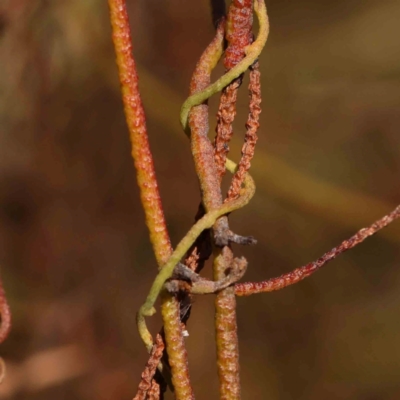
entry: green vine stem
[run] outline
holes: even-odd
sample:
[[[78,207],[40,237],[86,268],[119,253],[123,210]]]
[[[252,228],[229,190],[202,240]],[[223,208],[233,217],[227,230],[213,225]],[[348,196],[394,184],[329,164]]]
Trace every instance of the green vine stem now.
[[[146,326],[145,317],[154,314],[154,303],[167,279],[171,276],[174,268],[202,231],[211,227],[219,217],[244,206],[250,199],[254,193],[254,184],[250,176],[246,176],[245,182],[239,198],[228,202],[204,215],[189,231],[179,244],[169,259],[170,243],[165,223],[152,159],[147,136],[144,113],[138,89],[138,79],[135,65],[132,55],[132,49],[129,25],[125,1],[121,0],[109,0],[113,36],[120,76],[125,112],[132,143],[132,153],[137,171],[138,184],[141,191],[141,198],[146,217],[146,222],[150,232],[150,238],[160,267],[168,257],[168,260],[158,274],[151,288],[149,295],[137,314],[138,329],[141,337],[150,352],[153,344],[153,339]],[[262,0],[255,0],[255,11],[259,20],[260,30],[256,41],[246,49],[246,56],[240,63],[221,78],[201,92],[191,96],[182,108],[181,122],[187,133],[187,120],[191,107],[200,104],[217,92],[246,70],[257,58],[260,53],[268,35],[268,23],[265,6]],[[234,173],[236,165],[227,159],[227,169]],[[175,307],[175,319],[179,319],[178,307]]]
[[[241,395],[239,360],[239,346],[236,310],[236,299],[233,287],[228,287],[217,294],[215,301],[215,323],[218,377],[220,382],[219,389],[221,399],[240,399]],[[228,44],[224,58],[224,63],[227,73],[238,66],[246,55],[246,50],[252,41],[253,37],[252,31],[253,25],[253,0],[232,0],[227,17],[226,39]],[[243,74],[241,74],[224,88],[221,96],[219,109],[217,115],[217,125],[215,143],[215,162],[220,182],[224,174],[224,165],[229,149],[229,142],[233,134],[232,124],[235,114],[237,96]],[[214,280],[221,280],[230,269],[233,258],[233,253],[229,242],[222,247],[216,248],[213,266]],[[235,191],[230,189],[226,201],[236,197],[239,192],[242,182],[236,178],[246,172],[243,167],[245,155],[241,157],[238,169],[234,175],[231,185]],[[227,216],[224,221],[219,219],[214,228],[214,236],[220,232],[224,223],[228,225]],[[265,41],[269,32],[260,22],[260,29],[257,40],[262,37],[261,33],[265,33]],[[254,7],[257,14],[259,3],[255,2]],[[247,139],[249,132],[247,128],[245,139]]]
[[[154,281],[145,302],[140,308],[137,317],[138,330],[146,346],[151,349],[152,343],[151,335],[148,330],[145,321],[145,317],[152,316],[155,312],[154,305],[167,279],[171,277],[174,271],[175,266],[177,265],[196,239],[204,230],[212,227],[218,218],[243,207],[251,200],[255,192],[255,187],[253,179],[247,174],[245,178],[244,185],[238,198],[222,204],[219,208],[212,210],[207,213],[193,225],[186,235],[179,243],[173,253],[164,266],[159,272]],[[235,173],[237,165],[232,161],[227,160],[226,167],[231,173]]]
[[[212,84],[202,91],[194,94],[187,99],[182,106],[180,120],[183,128],[187,134],[189,134],[188,125],[188,116],[191,108],[202,103],[221,90],[247,70],[258,58],[267,40],[269,32],[269,24],[266,7],[264,1],[265,0],[254,0],[254,10],[259,22],[259,32],[255,41],[245,49],[246,56],[243,60]]]
[[[254,9],[258,19],[260,28],[256,41],[245,49],[246,56],[240,60],[244,55],[234,61],[233,59],[237,51],[237,47],[244,48],[243,38],[236,38],[234,34],[230,36],[235,43],[230,48],[229,66],[230,70],[213,84],[206,88],[202,87],[206,80],[210,78],[212,62],[207,62],[207,55],[212,60],[207,50],[213,51],[212,46],[207,49],[200,60],[193,75],[191,89],[191,96],[185,101],[181,111],[181,123],[186,133],[190,135],[193,154],[202,192],[202,200],[207,211],[221,203],[220,178],[216,171],[215,157],[210,157],[212,146],[208,138],[208,124],[207,105],[203,103],[215,92],[227,86],[245,72],[257,59],[268,37],[269,27],[265,4],[260,0],[255,0]],[[233,287],[229,287],[217,294],[216,303],[216,333],[218,373],[220,382],[220,394],[222,399],[240,399],[239,358],[236,315],[236,301]],[[226,245],[221,248],[216,248],[214,252],[214,280],[219,281],[225,278],[225,273],[232,264],[234,258],[230,245]],[[247,13],[246,26],[247,31],[246,43],[250,42],[252,15],[252,8],[248,0],[246,4],[242,5]],[[227,218],[219,219],[214,228],[214,237],[216,238],[229,229]],[[240,14],[244,11],[234,2],[232,7]],[[232,24],[230,20],[230,29],[237,28]],[[214,53],[219,54],[214,48]],[[240,184],[235,186],[239,188]]]
[[[125,0],[109,0],[109,5],[113,39],[119,72],[124,108],[132,145],[132,153],[137,173],[137,179],[144,211],[152,245],[160,269],[172,253],[172,247],[167,230],[155,173],[152,155],[149,144],[144,112],[138,86],[138,77],[135,63],[132,53],[132,43],[127,10]],[[184,347],[184,339],[179,316],[179,303],[176,297],[166,293],[162,300],[161,311],[165,325],[164,329],[172,374],[172,381],[177,399],[194,399],[193,391],[190,382],[186,352],[176,352],[177,343]],[[153,345],[153,338],[147,330],[146,335],[147,350],[151,352]],[[171,321],[172,316],[177,320]]]
[[[147,347],[151,346],[152,341],[151,336],[145,324],[145,317],[155,314],[154,304],[163,287],[165,281],[171,277],[174,269],[186,252],[194,242],[204,229],[211,228],[218,218],[244,206],[249,202],[255,191],[255,186],[251,177],[247,174],[245,179],[244,186],[241,190],[239,198],[225,203],[218,208],[208,212],[200,219],[192,227],[178,245],[173,253],[164,266],[159,272],[155,279],[145,302],[141,307],[137,315],[137,321],[139,332],[143,340]],[[186,133],[190,136],[190,131],[188,128],[188,117],[191,108],[201,104],[214,94],[219,91],[237,77],[247,70],[250,65],[257,59],[268,37],[269,27],[268,19],[265,4],[263,0],[254,0],[254,9],[258,19],[260,28],[257,38],[246,50],[246,57],[238,64],[214,83],[208,86],[204,90],[189,97],[184,103],[181,110],[181,123]],[[233,174],[236,170],[236,165],[232,160],[227,160],[226,167]]]

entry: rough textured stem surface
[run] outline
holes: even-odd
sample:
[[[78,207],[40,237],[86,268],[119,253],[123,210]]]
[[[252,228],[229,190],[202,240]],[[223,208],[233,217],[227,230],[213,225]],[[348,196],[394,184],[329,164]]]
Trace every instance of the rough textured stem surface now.
[[[132,43],[127,10],[125,0],[109,0],[110,16],[112,28],[112,35],[115,49],[125,113],[132,145],[132,154],[135,164],[142,205],[145,213],[146,221],[150,234],[150,238],[159,267],[162,267],[172,253],[172,248],[167,230],[155,173],[153,160],[148,139],[145,117],[138,86],[138,77],[132,51]],[[172,370],[172,374],[186,375],[186,379],[173,381],[177,398],[181,400],[194,398],[190,383],[186,353],[177,360],[173,360],[174,351],[169,361],[175,366]],[[164,320],[177,313],[179,322],[179,304],[176,299],[165,296],[162,311]],[[166,336],[173,337],[175,342],[180,340],[183,345],[184,341],[182,329],[179,323],[168,325],[165,330]],[[153,339],[147,330],[147,349],[151,352]],[[190,392],[192,397],[184,397],[180,396],[181,391],[185,396]],[[169,345],[167,341],[167,349],[169,352]],[[174,330],[168,332],[169,328]]]
[[[146,126],[146,121],[138,86],[138,77],[135,63],[132,53],[132,44],[128,17],[125,0],[109,0],[112,29],[112,36],[114,44],[124,107],[126,119],[129,130],[132,147],[132,156],[134,160],[142,205],[145,213],[146,223],[150,233],[150,237],[158,263],[162,264],[169,257],[170,242],[166,226],[157,183],[152,155],[149,144]]]
[[[351,249],[359,244],[369,237],[388,225],[395,220],[400,217],[400,205],[390,213],[366,228],[360,230],[350,238],[342,242],[339,246],[332,249],[317,260],[283,275],[260,282],[251,282],[239,283],[235,285],[235,292],[237,296],[246,296],[258,293],[268,292],[281,289],[287,286],[297,283],[317,271],[326,264],[331,261],[344,252]]]
[[[151,335],[146,324],[145,317],[155,314],[154,304],[163,288],[165,282],[172,276],[175,267],[203,231],[212,227],[217,219],[222,216],[245,206],[253,196],[255,192],[255,186],[251,177],[247,174],[245,178],[244,186],[241,190],[240,196],[236,199],[223,204],[219,208],[210,211],[197,221],[179,243],[167,262],[159,272],[154,280],[149,293],[144,304],[139,309],[136,319],[139,333],[144,343],[150,352],[153,342]],[[236,164],[228,160],[226,166],[229,171],[234,173],[236,169]]]
[[[253,0],[233,0],[230,5],[228,14],[226,34],[226,39],[228,44],[224,58],[224,65],[227,71],[233,68],[245,57],[245,49],[252,43],[253,8],[252,6]],[[215,143],[215,155],[218,172],[221,178],[225,172],[225,162],[229,149],[229,143],[233,134],[233,128],[232,124],[236,114],[236,109],[237,93],[242,81],[242,77],[238,77],[225,88],[222,91],[219,108],[217,115],[217,123]]]
[[[249,68],[258,58],[267,40],[269,32],[269,24],[266,7],[263,0],[254,0],[254,10],[257,16],[259,24],[259,31],[255,41],[245,49],[246,56],[234,67],[227,72],[215,82],[211,84],[201,92],[194,94],[187,99],[182,106],[180,117],[181,125],[187,133],[188,116],[190,109],[194,106],[202,103],[213,95],[220,91]]]
[[[228,45],[225,52],[224,63],[225,68],[229,70],[236,66],[245,56],[245,48],[251,43],[253,35],[252,33],[253,21],[253,0],[232,0],[229,7],[226,32],[226,38]]]
[[[222,204],[219,208],[212,210],[207,213],[193,225],[183,239],[179,243],[165,265],[159,272],[153,282],[152,286],[145,302],[140,309],[137,317],[139,328],[145,329],[143,325],[145,316],[150,316],[155,313],[154,304],[160,293],[166,280],[172,276],[175,267],[180,261],[187,251],[203,231],[212,227],[217,219],[222,216],[245,206],[253,196],[255,192],[255,187],[254,182],[248,173],[245,178],[245,182],[240,195],[237,199]],[[227,161],[227,169],[234,173],[236,169],[236,165],[231,161]],[[141,335],[144,331],[140,329]]]
[[[187,366],[187,353],[184,340],[181,336],[182,324],[180,317],[180,310],[179,303],[176,298],[165,291],[163,291],[161,297],[161,309],[164,325],[165,338],[168,348],[168,358],[172,373],[172,382],[175,389],[175,398],[181,400],[191,400],[195,398],[194,395]]]
[[[191,148],[196,170],[199,179],[202,197],[202,201],[206,212],[219,207],[222,203],[222,196],[214,159],[214,149],[212,144],[208,137],[209,130],[208,117],[208,106],[205,100],[203,104],[197,105],[192,108],[189,113],[189,120]],[[211,73],[221,56],[223,48],[224,30],[224,24],[222,21],[218,27],[216,36],[204,52],[196,66],[191,82],[190,89],[190,95],[203,91],[210,83]],[[225,171],[225,163],[223,167]]]
[[[254,65],[250,69],[249,94],[250,100],[249,109],[249,113],[246,125],[245,141],[242,147],[242,156],[239,163],[237,172],[234,175],[227,196],[227,200],[236,197],[243,182],[245,173],[249,170],[254,153],[256,143],[258,138],[257,133],[259,126],[259,116],[261,112],[261,87],[259,65],[257,60]]]
[[[257,38],[252,44],[245,49],[246,56],[235,66],[215,82],[200,92],[192,94],[184,103],[181,110],[181,124],[188,135],[191,131],[187,129],[188,123],[188,116],[191,109],[195,106],[201,104],[210,97],[228,85],[237,78],[244,72],[255,62],[264,46],[268,36],[269,30],[269,24],[265,4],[263,0],[254,0],[254,9],[258,19],[260,28]],[[226,380],[222,381],[221,394],[224,398],[238,398],[240,391],[238,375],[238,368],[233,365],[233,373]],[[227,265],[219,259],[214,268],[218,270],[217,274],[223,278]],[[229,349],[228,343],[224,344],[222,339],[219,343],[219,351],[223,351],[223,348]],[[226,228],[228,225],[225,217],[219,221],[221,225],[224,223]],[[230,360],[230,356],[225,357],[223,355],[220,360]],[[226,365],[225,371],[229,372],[229,367]],[[237,347],[236,341],[236,354],[238,354]],[[235,381],[234,388],[231,384]],[[231,251],[228,247],[226,251]],[[221,306],[224,306],[222,301]]]
[[[229,143],[233,135],[233,122],[236,115],[236,106],[238,91],[242,80],[240,77],[236,79],[224,89],[221,95],[219,107],[217,114],[216,134],[214,146],[215,158],[219,179],[221,180],[225,173],[225,161],[229,152]]]
[[[218,375],[220,383],[220,398],[225,400],[232,399],[240,399],[241,390],[240,389],[239,362],[239,349],[237,333],[236,308],[236,301],[234,287],[228,287],[217,294],[215,302],[215,321]],[[224,246],[214,260],[214,280],[223,279],[227,270],[232,263],[233,259],[233,254],[230,246]]]
[[[240,399],[241,393],[239,367],[239,344],[237,334],[236,309],[236,299],[233,287],[228,287],[217,294],[215,302],[215,318],[217,361],[217,366],[220,385],[220,399]],[[252,42],[253,11],[253,0],[232,0],[229,9],[227,20],[226,38],[228,45],[225,52],[224,63],[225,67],[228,71],[237,66],[245,56],[245,49]],[[243,79],[239,76],[223,90],[217,117],[217,134],[215,140],[215,157],[220,183],[225,172],[224,166],[229,149],[229,143],[233,134],[232,125],[236,112],[237,93]],[[233,261],[233,252],[228,244],[217,250],[213,267],[215,280],[220,280],[224,278]],[[218,235],[224,225],[228,226],[228,219],[216,222],[215,231]]]
[[[150,357],[146,365],[141,377],[141,381],[139,384],[138,391],[136,395],[133,400],[146,400],[149,391],[153,386],[157,385],[158,389],[155,389],[159,394],[159,385],[155,382],[153,378],[156,371],[158,365],[161,359],[164,349],[164,344],[161,335],[157,334],[154,345],[150,353]]]

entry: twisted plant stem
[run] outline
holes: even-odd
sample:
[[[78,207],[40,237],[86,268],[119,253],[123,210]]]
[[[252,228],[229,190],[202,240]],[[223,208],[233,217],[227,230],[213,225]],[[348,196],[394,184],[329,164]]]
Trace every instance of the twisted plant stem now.
[[[172,253],[172,247],[167,230],[155,173],[153,159],[149,144],[144,112],[138,86],[138,77],[132,51],[132,43],[127,10],[125,0],[109,0],[110,16],[112,28],[112,36],[114,44],[117,62],[126,119],[132,145],[132,153],[137,173],[137,180],[150,238],[158,265],[161,269]],[[190,382],[186,352],[179,354],[175,351],[177,342],[184,347],[184,339],[179,317],[179,301],[167,293],[163,298],[161,310],[164,321],[176,315],[177,320],[173,323],[169,322],[164,330],[167,341],[167,347],[172,374],[172,379],[177,399],[194,399],[193,391]],[[148,351],[152,351],[153,341],[151,334],[147,332],[146,342]],[[179,375],[179,379],[174,378]]]
[[[192,95],[182,105],[180,118],[181,124],[187,134],[188,132],[188,115],[191,108],[202,103],[213,95],[220,91],[247,70],[258,58],[267,40],[269,32],[269,25],[266,7],[263,0],[254,0],[254,10],[259,22],[259,32],[255,41],[245,49],[246,56],[234,67],[226,73],[215,82],[202,91]]]
[[[138,89],[138,79],[134,60],[132,56],[132,49],[128,18],[125,1],[121,0],[109,0],[113,37],[117,57],[125,111],[132,144],[132,153],[137,171],[137,178],[151,240],[159,265],[163,266],[155,280],[146,301],[140,309],[137,315],[137,320],[139,332],[149,351],[153,348],[153,339],[146,326],[144,317],[154,314],[154,303],[161,291],[166,280],[172,275],[173,269],[204,229],[210,228],[220,216],[224,215],[247,204],[254,193],[254,185],[250,176],[246,175],[244,187],[238,198],[209,211],[194,225],[169,258],[171,247],[163,213],[151,154],[147,136],[144,113]],[[268,24],[265,7],[263,0],[255,0],[255,10],[260,22],[260,31],[256,41],[246,49],[246,57],[236,66],[216,82],[188,99],[182,107],[181,123],[186,131],[189,112],[192,107],[200,104],[240,75],[255,61],[265,43],[268,33]],[[163,304],[169,312],[163,312],[164,322],[176,322],[166,326],[167,349],[170,341],[167,334],[168,327],[180,332],[180,341],[183,345],[183,341],[179,319],[179,308],[178,303],[169,301],[163,295]],[[179,371],[175,368],[175,374],[171,363],[172,376],[177,398],[183,399],[192,398],[193,394],[190,387],[188,395],[187,390],[190,384],[188,374],[184,374],[187,380],[183,386],[182,392],[178,393],[177,387],[182,378],[176,379]],[[235,173],[235,165],[227,159],[227,167],[231,172]],[[185,359],[186,352],[182,352],[182,347],[176,351],[178,357]],[[187,361],[183,359],[184,369],[187,369]],[[182,364],[182,360],[177,360],[177,365]],[[171,362],[171,356],[168,348],[168,354]]]
[[[241,393],[239,363],[239,343],[237,333],[236,299],[233,287],[228,287],[217,294],[215,302],[215,320],[218,376],[220,383],[219,387],[221,399],[240,399]],[[253,40],[253,0],[232,0],[229,9],[227,20],[226,38],[228,45],[225,52],[224,63],[227,72],[237,66],[246,55],[246,49]],[[234,80],[223,90],[217,115],[217,124],[215,142],[215,160],[220,182],[225,172],[224,165],[229,149],[229,143],[233,134],[233,121],[236,114],[236,105],[238,90],[242,81],[242,74]],[[216,249],[213,267],[215,281],[223,278],[229,269],[233,259],[233,254],[229,241],[222,248]],[[251,159],[255,146],[249,148],[248,154],[243,154],[237,171],[234,175],[228,195],[225,201],[229,201],[238,195],[242,182],[241,177],[248,171],[249,162],[246,162],[246,158]],[[255,143],[253,131],[247,129],[245,141]],[[216,223],[215,232],[220,232],[224,223],[228,226],[227,216],[226,221],[220,220]],[[260,31],[266,31],[261,26]],[[250,86],[254,80],[250,79]],[[250,102],[251,107],[254,102]]]
[[[222,202],[222,196],[219,178],[216,169],[214,158],[214,149],[212,144],[208,137],[209,130],[208,117],[209,114],[207,100],[200,104],[192,107],[189,113],[189,123],[191,148],[197,175],[199,180],[202,197],[202,202],[206,212],[221,206]],[[225,25],[223,20],[218,27],[215,37],[203,53],[197,65],[193,74],[190,86],[190,95],[202,92],[210,83],[211,72],[219,61],[223,51],[224,29]]]
[[[191,144],[191,150],[197,175],[199,180],[201,195],[201,202],[198,215],[200,217],[206,212],[221,206],[222,202],[222,194],[214,160],[214,149],[212,144],[208,137],[209,129],[209,113],[207,100],[200,104],[195,106],[190,110],[187,133]],[[221,17],[217,27],[216,35],[201,56],[195,68],[190,85],[190,95],[198,93],[205,89],[210,84],[211,78],[211,73],[220,59],[223,52],[223,48],[225,25],[225,19]],[[192,247],[189,255],[186,259],[187,265],[195,271],[199,272],[204,265],[204,260],[211,255],[211,241],[210,232],[206,231],[201,234],[195,242]],[[187,291],[185,296],[189,296]]]
[[[237,332],[236,299],[233,287],[229,287],[217,293],[215,300],[215,330],[217,361],[217,369],[219,380],[220,399],[240,399],[241,393],[239,359],[239,342]],[[236,66],[245,56],[245,48],[251,43],[253,22],[253,0],[236,1],[232,0],[227,17],[226,41],[228,45],[224,55],[224,65],[227,71]],[[216,135],[214,145],[214,155],[218,176],[218,180],[220,184],[225,173],[225,161],[229,152],[229,143],[233,135],[233,123],[236,113],[236,106],[238,90],[242,83],[243,73],[222,90],[217,117]],[[231,245],[228,241],[222,246],[216,248],[214,253],[213,274],[215,282],[222,279],[231,267],[234,257]],[[227,216],[225,219],[217,221],[214,231],[214,236],[218,237],[229,225]]]
[[[257,131],[259,127],[259,116],[261,112],[260,103],[261,105],[261,87],[259,66],[259,62],[257,61],[250,67],[249,88],[249,96],[250,100],[249,107],[249,113],[246,125],[245,141],[242,147],[242,156],[239,163],[237,171],[232,179],[231,185],[228,191],[227,199],[233,198],[236,196],[243,181],[245,173],[249,170],[254,153],[257,140],[258,140]]]
[[[194,399],[187,368],[187,355],[183,340],[178,299],[163,290],[165,281],[170,278],[177,264],[203,231],[212,227],[220,217],[246,205],[254,193],[254,184],[247,172],[253,150],[243,150],[242,167],[236,174],[235,183],[226,203],[220,204],[220,199],[203,197],[207,214],[200,218],[178,245],[173,253],[171,247],[163,213],[146,132],[144,114],[138,90],[135,66],[131,53],[130,34],[125,2],[121,0],[109,0],[113,30],[113,37],[116,50],[126,116],[132,143],[132,152],[137,170],[137,177],[151,240],[158,263],[161,269],[152,286],[146,301],[139,310],[137,317],[139,332],[149,351],[153,351],[146,373],[146,384],[141,395],[150,399],[159,397],[159,386],[152,379],[160,354],[160,345],[153,346],[153,339],[146,326],[145,317],[154,314],[154,304],[158,296],[162,292],[162,313],[165,325],[165,334],[177,399]],[[236,343],[231,350],[226,345],[235,340],[227,333],[236,331],[235,303],[231,301],[233,294],[241,296],[277,290],[300,281],[313,273],[340,254],[354,247],[396,219],[400,217],[400,205],[394,211],[370,226],[361,230],[355,235],[317,260],[280,277],[257,283],[248,283],[236,284],[234,288],[229,288],[229,301],[219,303],[220,310],[217,314],[217,342],[222,341],[218,346],[231,355],[233,363],[219,363],[220,375],[223,379],[221,395],[223,399],[238,399],[240,395],[239,381],[233,381],[229,378],[238,372]],[[233,82],[246,70],[255,63],[268,36],[268,21],[263,0],[254,0],[254,8],[260,24],[260,31],[254,43],[246,48],[244,59],[213,84],[206,86],[203,82],[196,86],[182,108],[181,122],[187,134],[197,125],[202,132],[208,130],[205,126],[200,126],[204,120],[204,111],[196,122],[196,111],[191,109],[196,106],[202,111],[201,104],[214,94]],[[233,261],[233,254],[228,245],[217,251],[215,264],[220,271],[215,274],[216,279]],[[206,188],[212,181],[205,177],[210,164],[204,164],[206,172],[198,172],[200,180],[204,178],[202,189],[204,193],[213,195],[218,192],[217,186]],[[2,299],[1,308],[3,323],[10,317],[7,304]],[[247,145],[254,148],[255,140],[255,133],[250,134]],[[235,174],[235,165],[227,159],[227,169]],[[244,185],[237,198],[235,193],[241,185],[241,179],[244,179]],[[4,332],[8,330],[7,323],[0,330],[0,341]],[[192,146],[202,152],[202,145],[199,141]],[[229,369],[232,365],[235,372],[231,375]],[[193,121],[188,124],[189,114]],[[204,158],[198,157],[202,163]],[[226,300],[222,295],[219,299]]]
[[[242,77],[237,78],[224,89],[221,95],[219,107],[217,114],[217,121],[215,143],[215,159],[219,177],[221,181],[225,173],[225,168],[224,166],[227,155],[229,152],[229,143],[233,135],[233,122],[236,115],[236,106],[238,91],[242,81]]]
[[[224,57],[224,65],[227,72],[234,67],[245,57],[245,49],[249,46],[253,39],[253,35],[252,31],[253,25],[253,0],[233,0],[230,5],[227,20],[226,36],[227,46]],[[215,157],[218,171],[221,180],[225,172],[225,160],[229,151],[229,143],[233,135],[233,128],[232,124],[236,114],[236,105],[238,90],[242,83],[243,73],[226,87],[222,91],[217,117],[217,121],[215,143]]]
[[[339,246],[334,248],[325,254],[316,261],[312,262],[283,275],[260,282],[251,282],[239,283],[235,285],[235,294],[238,296],[248,296],[254,294],[275,291],[296,283],[304,279],[312,274],[344,252],[353,248],[391,223],[395,220],[400,217],[400,204],[389,214],[378,220],[368,227],[360,229],[357,233],[348,239],[343,241]]]
[[[175,250],[155,279],[145,302],[141,307],[137,315],[137,321],[139,332],[143,340],[147,347],[151,347],[152,343],[151,336],[145,323],[145,317],[155,314],[154,304],[163,287],[165,281],[171,277],[175,267],[187,251],[204,229],[210,228],[220,216],[227,214],[246,205],[254,194],[255,188],[252,178],[247,174],[245,179],[244,186],[241,190],[240,196],[236,199],[225,203],[218,208],[210,211],[196,222],[177,246]],[[269,27],[265,4],[263,0],[254,0],[254,9],[258,19],[260,28],[257,38],[246,50],[246,57],[238,64],[214,83],[208,86],[201,92],[191,95],[183,104],[180,118],[182,126],[187,134],[190,135],[190,130],[188,124],[188,118],[191,108],[200,104],[227,85],[234,79],[247,70],[250,65],[257,59],[268,37]],[[232,160],[227,160],[226,167],[230,172],[234,173],[236,169],[236,165]]]
[[[245,178],[244,186],[241,190],[240,196],[236,199],[222,204],[219,208],[211,210],[195,223],[184,237],[179,243],[173,253],[164,266],[159,272],[154,280],[145,302],[140,308],[137,317],[138,330],[147,348],[152,348],[152,342],[151,335],[148,330],[145,321],[145,316],[152,316],[155,312],[154,304],[160,293],[163,288],[164,284],[172,275],[175,267],[198,237],[204,230],[212,227],[218,218],[243,207],[251,200],[255,192],[255,186],[251,177],[247,174]],[[233,174],[236,169],[236,164],[231,161],[227,160],[226,167]]]
[[[153,387],[152,386],[158,385],[153,378],[164,351],[164,346],[163,339],[159,333],[156,337],[154,345],[150,353],[150,357],[142,374],[137,393],[133,400],[145,400],[149,390]],[[159,392],[159,386],[155,391]]]
[[[173,292],[185,291],[185,292],[193,294],[213,294],[239,281],[245,274],[247,267],[247,260],[243,257],[239,258],[235,258],[231,264],[229,274],[219,281],[210,280],[200,277],[199,275],[183,264],[179,264],[175,269],[173,278],[167,282],[166,281],[165,287],[168,291]]]
[[[231,51],[227,67],[231,69],[214,83],[199,92],[206,79],[209,79],[210,71],[210,63],[205,62],[206,68],[201,67],[201,59],[194,74],[195,86],[192,80],[191,95],[184,103],[181,110],[181,123],[188,136],[191,132],[192,149],[197,169],[203,196],[203,203],[206,209],[210,209],[221,201],[221,195],[219,186],[221,171],[215,176],[215,163],[209,159],[208,151],[211,146],[207,137],[208,127],[204,113],[207,107],[203,102],[216,92],[227,86],[247,70],[257,59],[268,37],[269,27],[265,4],[262,0],[255,0],[254,7],[260,26],[257,38],[253,44],[245,48],[242,39],[235,41],[235,35],[231,36],[232,42]],[[236,303],[234,289],[230,287],[222,291],[217,295],[216,304],[216,332],[218,373],[220,380],[220,394],[223,399],[236,399],[240,397],[240,390],[236,312]],[[215,250],[214,269],[214,280],[219,281],[224,279],[226,270],[230,267],[234,260],[229,244]],[[252,12],[251,1],[247,0],[243,6],[249,20],[245,27],[248,31],[246,41],[250,43],[252,20]],[[214,238],[218,237],[220,233],[229,229],[227,218],[219,219],[214,228]],[[213,171],[211,180],[207,180],[207,171]],[[239,15],[243,11],[236,8],[235,12]],[[226,158],[226,155],[222,161],[223,171]],[[243,54],[235,55],[239,49]],[[235,24],[231,24],[231,29],[236,28]],[[206,166],[205,173],[200,167]],[[201,77],[200,82],[196,82],[197,77]],[[203,56],[207,57],[207,49]]]
[[[148,391],[147,392],[147,397],[144,399],[149,400],[160,400],[160,387],[158,384],[154,384],[155,382],[155,380],[153,378],[152,385]]]

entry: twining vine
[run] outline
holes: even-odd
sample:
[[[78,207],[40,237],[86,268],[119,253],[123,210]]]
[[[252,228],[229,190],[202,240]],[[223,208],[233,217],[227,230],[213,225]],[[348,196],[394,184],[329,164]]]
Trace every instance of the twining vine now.
[[[191,143],[191,150],[201,191],[201,201],[195,222],[174,250],[168,234],[149,144],[144,113],[139,91],[136,67],[132,52],[132,42],[125,0],[108,0],[112,30],[124,106],[142,204],[154,252],[159,268],[145,301],[137,313],[138,331],[150,355],[142,376],[135,399],[162,399],[168,384],[177,400],[195,399],[191,383],[184,337],[185,324],[190,314],[191,294],[215,293],[215,330],[220,399],[240,399],[239,356],[236,317],[236,297],[277,290],[298,282],[316,271],[340,254],[352,248],[400,217],[400,206],[367,228],[362,229],[353,236],[315,261],[279,277],[260,282],[238,283],[247,270],[247,261],[242,257],[235,257],[230,243],[255,244],[254,238],[240,236],[229,228],[228,215],[248,204],[255,191],[255,184],[248,172],[256,146],[261,100],[260,72],[258,58],[268,38],[269,24],[264,0],[232,0],[227,13],[224,0],[211,0],[213,22],[216,29],[216,35],[204,52],[196,66],[190,85],[190,95],[181,108],[180,122]],[[236,113],[236,103],[243,76],[249,70],[249,110],[241,158],[237,165],[227,157],[233,132],[232,124]],[[209,113],[207,100],[220,91],[221,95],[217,118],[215,141],[209,140]],[[146,318],[156,313],[155,302],[161,296],[161,313],[164,325],[154,340],[146,325]],[[199,275],[205,260],[213,256],[214,281],[209,281]],[[212,84],[210,79],[211,73],[222,56],[226,72]],[[225,199],[221,191],[221,181],[226,169],[234,175]],[[253,13],[257,18],[259,29],[256,37],[253,36]]]

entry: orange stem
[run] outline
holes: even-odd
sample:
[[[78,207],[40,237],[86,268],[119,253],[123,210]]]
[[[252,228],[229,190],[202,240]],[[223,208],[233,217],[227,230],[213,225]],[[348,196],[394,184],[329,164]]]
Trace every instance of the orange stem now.
[[[137,180],[140,191],[141,200],[155,256],[160,268],[166,262],[172,253],[172,248],[167,229],[154,168],[154,164],[147,133],[145,115],[138,87],[138,77],[135,63],[132,53],[132,43],[128,15],[125,0],[109,0],[110,16],[112,28],[112,36],[114,44],[126,119],[132,145],[132,155],[137,173]],[[166,294],[162,302],[161,311],[165,326],[166,345],[172,372],[172,379],[177,399],[194,399],[189,376],[187,356],[186,352],[179,354],[175,351],[177,342],[184,346],[184,338],[179,316],[179,301],[174,297]]]
[[[146,221],[150,234],[150,239],[159,265],[165,263],[171,254],[171,245],[167,230],[157,182],[152,155],[149,144],[144,111],[138,86],[138,77],[135,63],[132,53],[132,44],[127,10],[125,0],[109,0],[112,29],[112,36],[115,48],[117,65],[119,70],[119,76],[126,119],[132,145],[132,155],[137,173],[137,180],[140,191],[141,200],[145,214]]]

